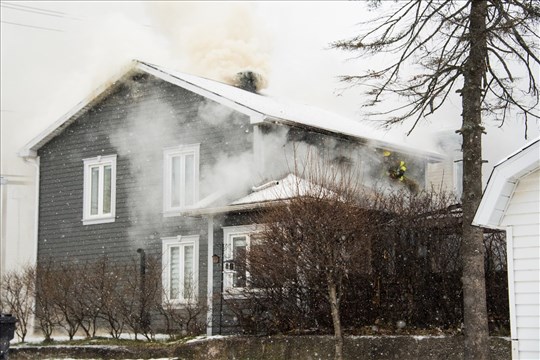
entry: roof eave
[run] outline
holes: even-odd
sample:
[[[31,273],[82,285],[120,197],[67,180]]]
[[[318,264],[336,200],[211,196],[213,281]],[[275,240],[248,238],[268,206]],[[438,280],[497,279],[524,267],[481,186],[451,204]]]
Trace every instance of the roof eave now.
[[[184,79],[179,78],[173,74],[166,72],[151,64],[139,61],[137,61],[137,68],[162,80],[181,87],[231,108],[250,117],[251,124],[254,124],[262,122],[265,115],[260,112],[221,95],[203,88]]]
[[[274,206],[284,202],[286,202],[290,199],[279,199],[277,200],[273,200],[248,203],[232,205],[228,205],[216,207],[203,208],[184,211],[178,214],[184,216],[190,216],[194,217],[208,215],[213,215],[229,213],[236,212],[247,211]]]
[[[484,192],[482,199],[472,223],[474,225],[498,229],[502,229],[501,222],[502,218],[501,214],[505,212],[511,197],[505,193],[512,195],[520,179],[537,170],[540,168],[540,160],[537,155],[540,151],[540,139],[536,139],[533,143],[528,144],[519,151],[499,163],[493,168]]]
[[[171,74],[168,74],[146,63],[137,60],[133,60],[118,73],[92,92],[69,111],[56,121],[37,135],[22,148],[17,154],[21,157],[36,157],[39,149],[63,131],[68,126],[78,119],[89,107],[106,97],[119,81],[133,72],[140,71],[147,73],[167,82],[180,86],[238,111],[250,117],[251,123],[260,123],[264,119],[264,114],[248,107],[228,99],[220,95],[204,89],[184,80],[178,78]]]
[[[431,161],[442,161],[446,157],[439,153],[431,151],[427,151],[413,148],[379,140],[368,137],[363,137],[336,131],[319,127],[312,126],[287,119],[264,115],[260,121],[255,124],[262,123],[281,124],[289,126],[294,126],[314,130],[318,132],[324,131],[330,134],[336,134],[351,139],[362,140],[371,143],[378,148],[406,153],[412,155],[420,155]]]
[[[100,101],[109,94],[112,89],[116,86],[119,80],[133,72],[136,67],[138,62],[134,60],[130,64],[126,66],[119,72],[92,92],[75,106],[56,121],[37,135],[30,141],[18,152],[18,156],[25,158],[33,158],[37,157],[37,151],[48,142],[61,133],[64,129],[75,121],[94,104]]]

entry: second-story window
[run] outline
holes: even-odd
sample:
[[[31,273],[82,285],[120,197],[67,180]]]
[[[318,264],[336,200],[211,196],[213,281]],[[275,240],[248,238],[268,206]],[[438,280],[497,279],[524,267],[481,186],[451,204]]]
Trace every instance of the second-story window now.
[[[199,144],[193,144],[191,145],[183,145],[170,148],[164,150],[164,213],[172,212],[192,207],[198,202],[199,180]]]
[[[83,160],[84,164],[84,182],[83,215],[83,224],[87,225],[100,223],[113,222],[115,218],[116,176],[116,155],[109,155],[107,156],[100,156]]]

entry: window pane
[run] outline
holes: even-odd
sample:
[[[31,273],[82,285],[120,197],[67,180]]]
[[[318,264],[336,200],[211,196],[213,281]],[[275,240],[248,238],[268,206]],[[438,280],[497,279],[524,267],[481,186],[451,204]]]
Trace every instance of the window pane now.
[[[169,288],[170,292],[169,295],[170,299],[179,299],[180,291],[180,258],[179,254],[180,250],[179,247],[170,247],[170,275],[169,277],[170,281]]]
[[[108,165],[104,167],[104,176],[103,203],[103,213],[106,214],[110,214],[111,212],[111,176],[112,172],[111,169],[111,165]]]
[[[234,268],[235,272],[233,274],[233,287],[246,287],[246,248],[247,242],[245,236],[239,236],[237,237],[233,237],[232,241],[233,245],[233,252]]]
[[[195,171],[194,164],[195,160],[193,154],[187,154],[185,157],[185,206],[189,206],[194,204],[194,197]]]
[[[189,299],[194,297],[194,281],[193,283],[194,276],[193,272],[194,266],[194,250],[193,245],[185,245],[184,248],[184,288],[183,299]]]
[[[181,177],[181,156],[176,156],[172,157],[171,172],[172,170],[171,187],[171,207],[180,207],[180,199]]]
[[[90,214],[93,215],[97,215],[98,213],[98,207],[99,185],[99,167],[92,167],[91,170],[91,192],[90,196],[91,200]]]

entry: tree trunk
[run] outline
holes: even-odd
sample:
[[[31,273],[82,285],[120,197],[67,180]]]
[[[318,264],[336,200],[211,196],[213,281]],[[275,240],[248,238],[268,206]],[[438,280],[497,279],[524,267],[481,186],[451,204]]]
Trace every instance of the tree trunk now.
[[[335,346],[335,360],[343,360],[343,338],[340,319],[339,305],[339,301],[337,295],[337,290],[335,282],[330,275],[327,275],[328,291],[334,330]]]
[[[483,230],[471,225],[482,196],[482,155],[481,138],[483,131],[481,120],[482,81],[486,70],[485,60],[487,55],[485,24],[487,12],[487,0],[473,0],[471,4],[470,19],[470,52],[464,68],[464,84],[462,92],[463,119],[461,132],[463,140],[463,193],[462,197],[463,211],[463,240],[461,250],[463,269],[462,281],[463,285],[465,345],[464,354],[464,359],[489,359],[489,345],[485,282],[483,236]]]

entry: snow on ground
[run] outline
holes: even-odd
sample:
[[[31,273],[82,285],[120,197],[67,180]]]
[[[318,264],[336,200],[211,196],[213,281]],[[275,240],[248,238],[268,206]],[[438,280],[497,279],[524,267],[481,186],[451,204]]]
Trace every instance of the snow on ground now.
[[[37,335],[30,335],[26,336],[24,344],[38,344],[44,342],[44,337]],[[57,335],[53,334],[52,338],[54,342],[64,342],[71,341],[67,335]],[[169,340],[169,335],[165,334],[155,334],[154,337],[155,340]],[[120,339],[125,340],[135,340],[134,334],[120,334]],[[97,337],[102,338],[106,338],[113,339],[110,334],[104,333],[102,334],[96,334]],[[20,344],[20,340],[16,335],[15,338],[9,342],[11,345],[15,345]],[[74,336],[73,339],[75,341],[80,340],[84,340],[87,338],[84,336]],[[137,340],[147,340],[144,336],[139,334]]]

